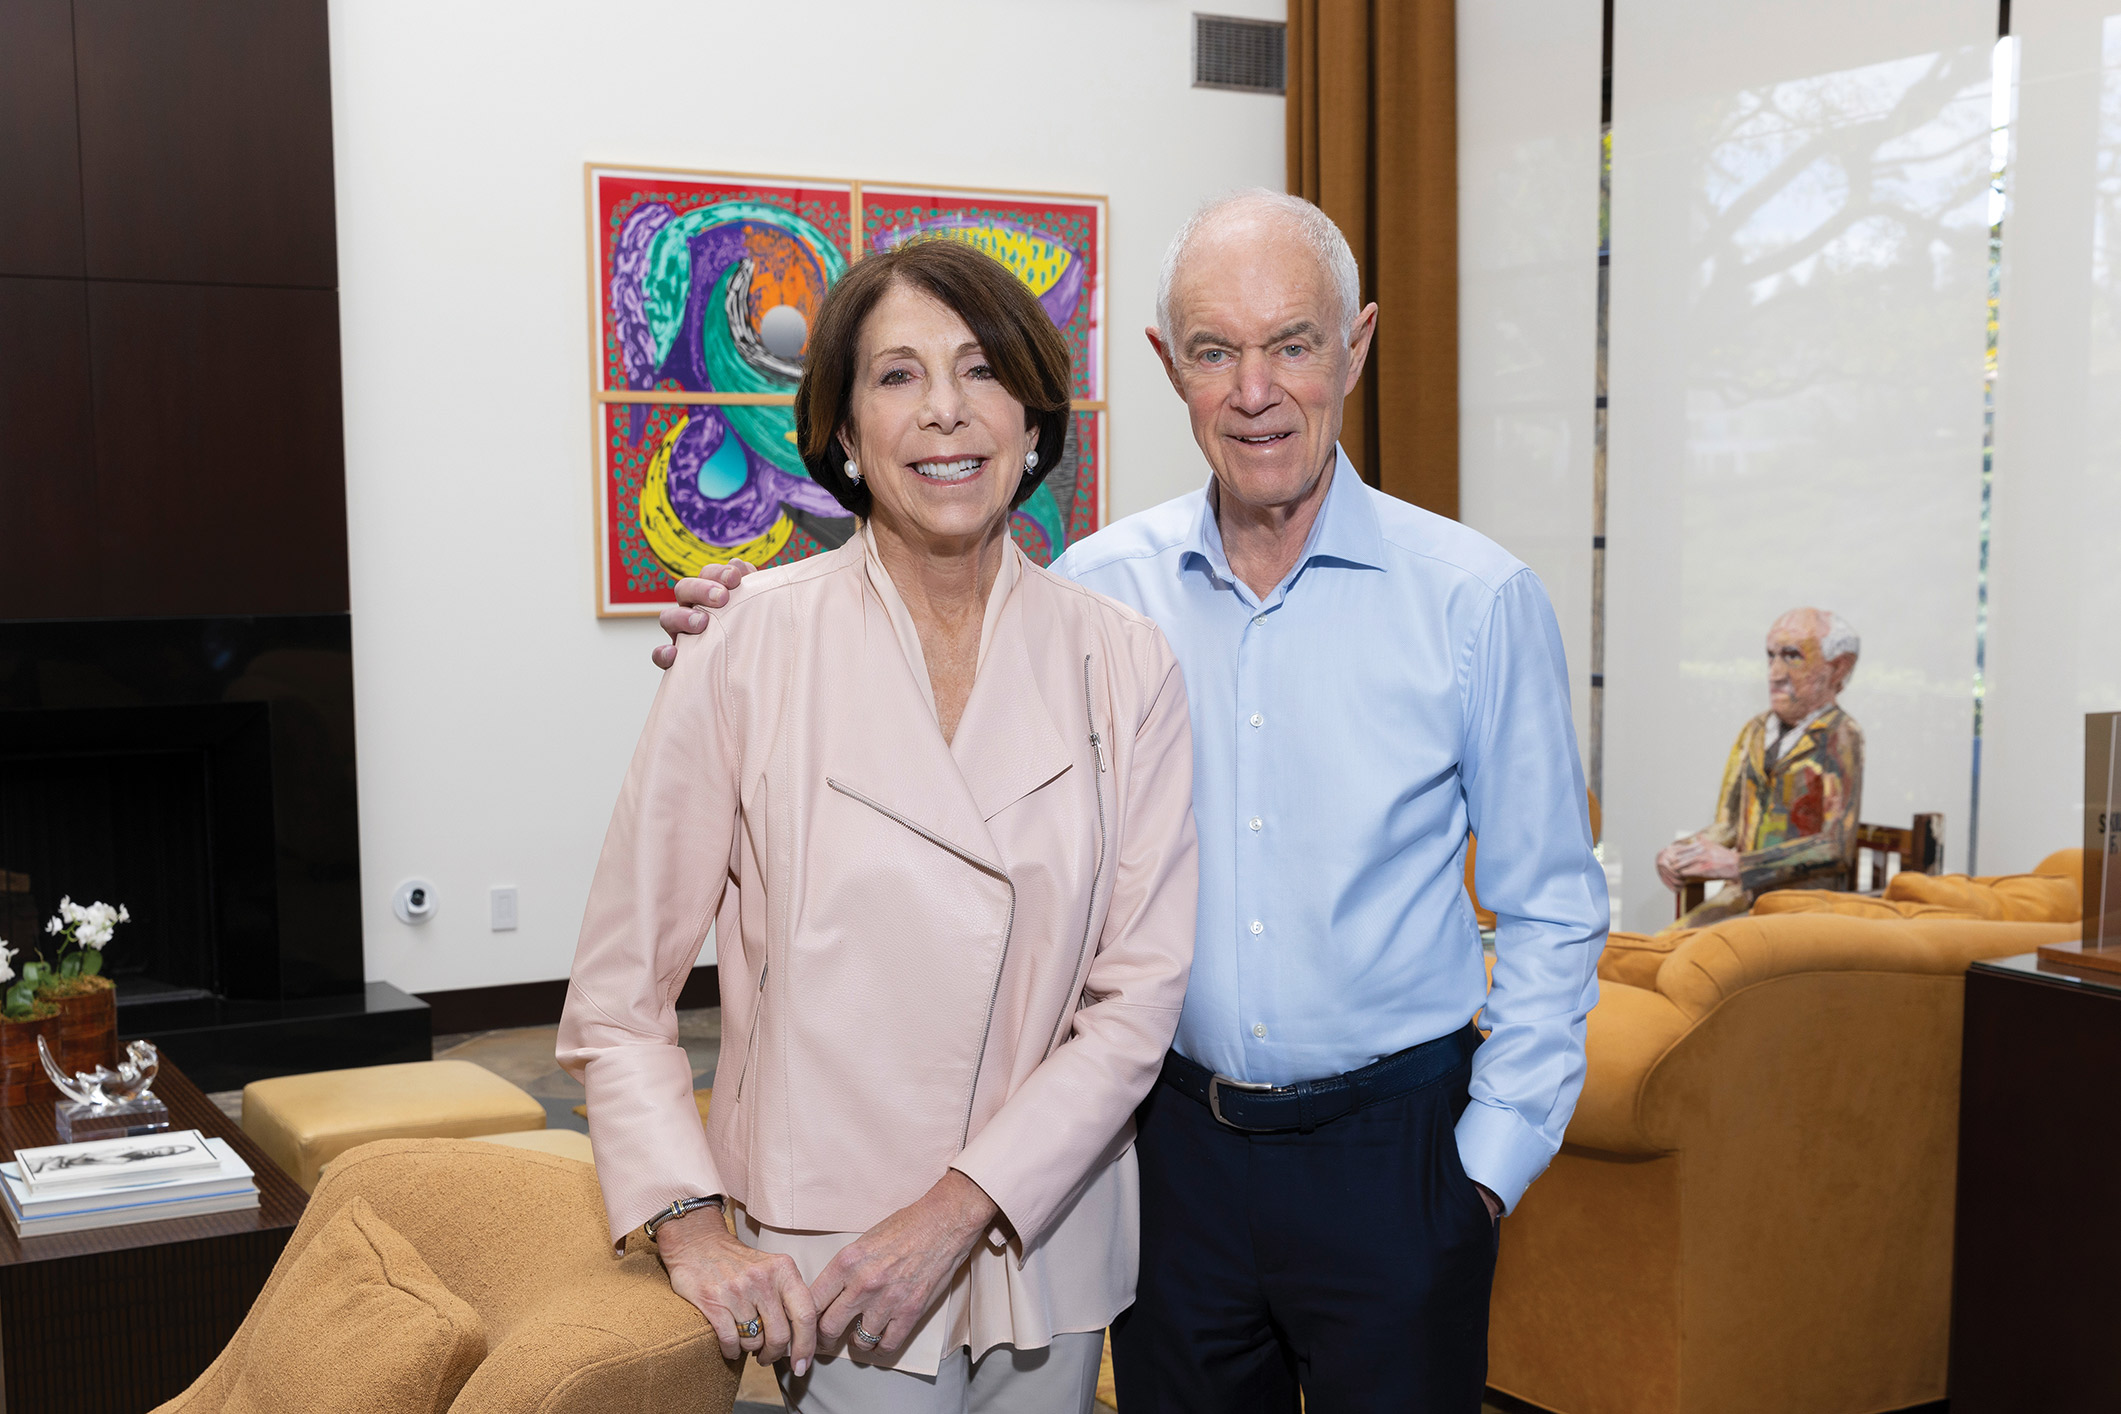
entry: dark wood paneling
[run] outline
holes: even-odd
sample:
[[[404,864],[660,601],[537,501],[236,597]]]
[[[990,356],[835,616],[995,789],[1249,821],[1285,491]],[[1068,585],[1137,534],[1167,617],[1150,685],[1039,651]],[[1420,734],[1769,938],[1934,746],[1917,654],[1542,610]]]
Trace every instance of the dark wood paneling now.
[[[0,278],[0,618],[31,618],[100,613],[104,602],[102,576],[93,558],[80,551],[97,540],[86,284],[78,280]]]
[[[71,8],[68,0],[0,0],[0,195],[0,274],[74,276],[84,275]]]
[[[102,278],[336,287],[336,269],[328,40],[325,0],[74,0],[87,273]]]
[[[555,1024],[559,1020],[569,984],[565,978],[546,981],[430,992],[418,995],[431,1009],[433,1035],[440,1036],[497,1029]],[[721,1003],[716,965],[696,966],[678,996],[677,1008],[683,1010],[717,1006]]]
[[[2037,976],[2014,960],[1976,965],[1968,974],[1965,1005],[1949,1395],[1954,1414],[2121,1409],[2121,1365],[2107,1344],[2121,1315],[2121,1229],[2104,1212],[2121,1156],[2121,988]]]
[[[172,1128],[195,1129],[227,1141],[254,1171],[261,1197],[257,1209],[24,1239],[0,1222],[0,1356],[6,1409],[90,1411],[134,1414],[179,1394],[219,1354],[258,1294],[307,1205],[304,1193],[166,1057],[154,1090],[169,1108]],[[0,1110],[0,1144],[11,1158],[14,1149],[57,1142],[52,1105],[48,1102]]]
[[[330,291],[94,282],[89,295],[100,535],[95,546],[102,570],[115,578],[108,613],[131,616],[344,612],[348,605],[337,295]]]

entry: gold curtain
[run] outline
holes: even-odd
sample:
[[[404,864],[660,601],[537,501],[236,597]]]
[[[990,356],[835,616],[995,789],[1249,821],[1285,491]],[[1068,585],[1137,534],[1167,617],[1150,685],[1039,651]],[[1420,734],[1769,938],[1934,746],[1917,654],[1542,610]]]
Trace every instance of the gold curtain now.
[[[1457,254],[1454,0],[1289,0],[1286,138],[1289,188],[1331,214],[1346,235],[1363,270],[1364,298],[1379,303],[1379,323],[1364,377],[1347,402],[1343,443],[1364,477],[1387,492],[1454,519],[1458,508]]]

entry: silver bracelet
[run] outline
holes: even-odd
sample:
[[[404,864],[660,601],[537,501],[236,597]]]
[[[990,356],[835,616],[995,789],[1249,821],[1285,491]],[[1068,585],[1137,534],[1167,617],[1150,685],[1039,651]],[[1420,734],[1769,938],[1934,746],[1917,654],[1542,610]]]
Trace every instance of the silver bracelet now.
[[[677,1200],[648,1219],[643,1226],[645,1234],[651,1241],[655,1239],[658,1230],[664,1223],[700,1208],[711,1207],[720,1210],[724,1208],[724,1199],[718,1195],[707,1197],[693,1197]]]

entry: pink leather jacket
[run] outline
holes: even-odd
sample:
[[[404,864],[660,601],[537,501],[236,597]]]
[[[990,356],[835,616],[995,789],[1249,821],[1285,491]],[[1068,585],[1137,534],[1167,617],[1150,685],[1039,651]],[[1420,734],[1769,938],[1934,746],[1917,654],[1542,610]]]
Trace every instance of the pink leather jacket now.
[[[1188,709],[1180,670],[1160,631],[1146,618],[1027,562],[1012,543],[989,601],[977,679],[953,742],[942,739],[911,618],[860,535],[837,551],[752,577],[699,637],[685,639],[657,697],[622,790],[590,894],[559,1038],[560,1062],[585,1083],[599,1175],[614,1241],[678,1197],[726,1192],[771,1228],[858,1233],[923,1195],[949,1166],[967,1173],[998,1203],[1023,1252],[1039,1242],[1094,1177],[1130,1155],[1131,1113],[1153,1082],[1178,1017],[1193,945],[1197,885]],[[673,1010],[712,920],[715,924],[724,1023],[711,1117],[703,1134]]]

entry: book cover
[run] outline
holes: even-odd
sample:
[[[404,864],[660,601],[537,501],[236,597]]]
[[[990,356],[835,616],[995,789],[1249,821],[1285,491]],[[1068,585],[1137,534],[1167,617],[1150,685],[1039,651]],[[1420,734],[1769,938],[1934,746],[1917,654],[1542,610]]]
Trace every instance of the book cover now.
[[[128,1186],[196,1170],[217,1167],[220,1162],[198,1130],[185,1130],[22,1149],[14,1155],[21,1176],[32,1194]]]

